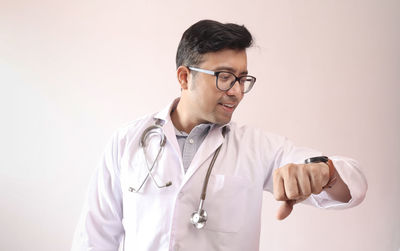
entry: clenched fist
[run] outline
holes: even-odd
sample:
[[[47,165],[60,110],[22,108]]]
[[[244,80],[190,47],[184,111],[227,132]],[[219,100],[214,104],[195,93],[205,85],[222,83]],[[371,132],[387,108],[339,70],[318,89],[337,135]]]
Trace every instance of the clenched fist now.
[[[277,218],[280,220],[285,219],[291,212],[295,203],[302,201],[309,197],[311,194],[319,194],[328,183],[330,179],[330,169],[327,163],[321,162],[320,163],[298,164],[288,164],[275,170],[273,174],[273,191],[275,199],[279,201],[285,201],[280,207],[278,211]]]

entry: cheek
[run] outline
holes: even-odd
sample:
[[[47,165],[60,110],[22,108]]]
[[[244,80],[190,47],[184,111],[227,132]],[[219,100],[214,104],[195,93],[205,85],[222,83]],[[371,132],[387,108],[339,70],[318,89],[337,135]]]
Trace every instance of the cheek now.
[[[205,85],[201,86],[202,87],[197,86],[197,98],[199,103],[202,107],[207,108],[209,108],[207,110],[213,109],[218,102],[221,96],[217,91],[214,86],[209,83],[201,83]]]
[[[208,92],[204,92],[199,98],[200,98],[199,103],[204,110],[209,112],[214,110],[215,108],[216,100],[213,93]]]
[[[244,94],[242,94],[238,99],[239,104],[240,103],[244,96]]]

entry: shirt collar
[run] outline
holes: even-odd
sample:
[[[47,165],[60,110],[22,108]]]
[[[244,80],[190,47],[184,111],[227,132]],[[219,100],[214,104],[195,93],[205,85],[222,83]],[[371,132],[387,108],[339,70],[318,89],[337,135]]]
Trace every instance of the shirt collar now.
[[[186,137],[193,134],[193,133],[198,134],[206,134],[212,126],[214,124],[208,123],[206,124],[200,124],[193,128],[191,132],[189,134],[183,131],[180,131],[174,126],[176,136],[179,137]]]

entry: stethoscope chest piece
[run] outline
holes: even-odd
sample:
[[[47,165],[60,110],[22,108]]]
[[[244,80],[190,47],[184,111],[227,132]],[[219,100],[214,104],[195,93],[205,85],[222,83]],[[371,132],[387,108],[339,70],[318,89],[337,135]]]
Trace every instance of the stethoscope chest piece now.
[[[208,216],[207,217],[207,212],[204,210],[202,209],[198,211],[192,213],[191,218],[191,222],[195,228],[200,229],[201,229],[205,226]]]

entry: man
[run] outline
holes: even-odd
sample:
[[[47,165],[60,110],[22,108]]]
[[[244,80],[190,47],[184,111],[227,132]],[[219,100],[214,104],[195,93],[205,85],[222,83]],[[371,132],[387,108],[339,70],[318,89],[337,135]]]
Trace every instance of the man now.
[[[240,127],[231,121],[232,114],[246,93],[252,89],[256,79],[248,74],[246,50],[252,43],[252,36],[245,27],[234,24],[223,24],[209,20],[202,20],[191,26],[183,35],[177,51],[177,78],[181,88],[181,97],[160,112],[137,120],[116,132],[105,153],[103,160],[90,185],[87,200],[74,239],[73,250],[130,250],[258,250],[259,244],[261,208],[263,190],[273,192],[276,199],[284,202],[276,215],[281,220],[291,213],[294,204],[301,201],[325,208],[342,208],[355,206],[363,200],[367,187],[366,180],[353,160],[337,156],[325,157],[318,151],[296,147],[284,137],[266,133],[244,126]]]

